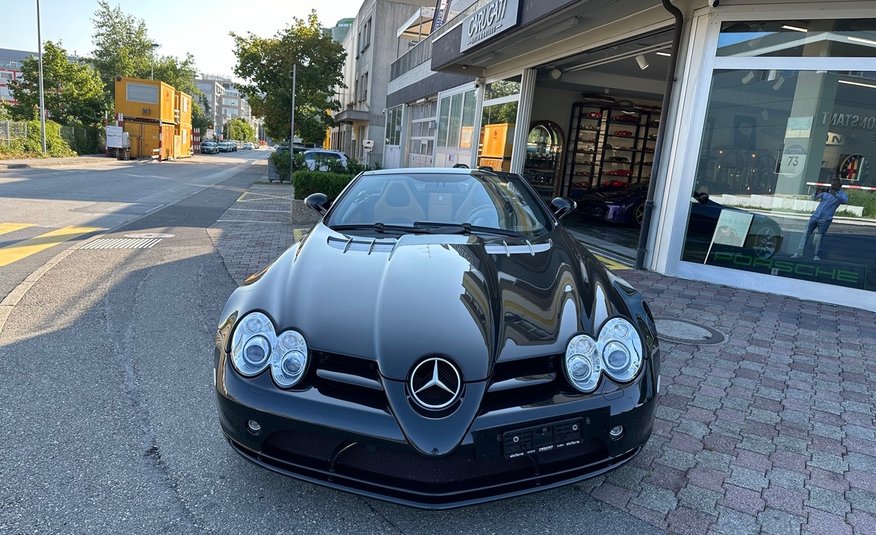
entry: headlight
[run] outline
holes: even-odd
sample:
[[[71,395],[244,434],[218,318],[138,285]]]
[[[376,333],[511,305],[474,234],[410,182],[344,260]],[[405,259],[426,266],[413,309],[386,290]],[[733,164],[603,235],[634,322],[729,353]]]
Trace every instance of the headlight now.
[[[599,382],[600,375],[604,371],[609,377],[618,382],[627,382],[635,378],[642,366],[643,353],[641,340],[633,325],[623,318],[614,318],[602,325],[597,341],[586,335],[578,335],[572,338],[567,348],[564,361],[567,376],[571,384],[581,392],[589,393],[595,390]]]
[[[264,313],[252,312],[244,317],[235,329],[232,339],[231,359],[236,372],[245,377],[253,377],[261,373],[270,365],[273,381],[282,388],[292,387],[302,379],[308,365],[308,349],[302,334],[292,330],[285,331],[278,336],[272,322]]]
[[[260,312],[253,312],[244,317],[235,329],[232,339],[232,362],[237,372],[246,377],[252,377],[262,372],[268,365],[272,352],[273,341],[276,337],[273,325],[269,318]]]
[[[271,361],[271,370],[274,381],[281,387],[287,388],[295,385],[303,376],[307,366],[307,357],[308,351],[306,343],[302,335],[296,331],[288,330],[279,335],[276,356]]]
[[[585,393],[592,392],[598,384],[602,363],[597,352],[597,343],[587,335],[578,335],[571,340],[567,348],[565,359],[565,363],[567,376],[574,387]]]
[[[642,345],[640,337],[634,327],[626,320],[622,318],[614,318],[605,323],[600,332],[598,340],[599,351],[604,365],[603,369],[611,378],[619,382],[628,382],[636,376],[641,368],[642,362]]]

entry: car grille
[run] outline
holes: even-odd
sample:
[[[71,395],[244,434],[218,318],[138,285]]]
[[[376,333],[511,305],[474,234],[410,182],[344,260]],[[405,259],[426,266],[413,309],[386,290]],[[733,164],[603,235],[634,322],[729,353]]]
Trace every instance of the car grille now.
[[[561,370],[561,355],[547,356],[500,363],[495,365],[487,392],[482,403],[482,413],[530,404],[550,399],[558,393],[577,394],[568,384]],[[325,352],[314,351],[316,372],[311,376],[314,386],[324,395],[382,410],[389,410],[377,364],[371,360]]]

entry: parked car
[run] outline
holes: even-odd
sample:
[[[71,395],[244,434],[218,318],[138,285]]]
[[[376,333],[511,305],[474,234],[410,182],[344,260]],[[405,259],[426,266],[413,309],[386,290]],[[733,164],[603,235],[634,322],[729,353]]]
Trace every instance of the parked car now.
[[[243,149],[246,150],[252,150],[258,147],[253,143],[251,142],[245,142],[243,145]]]
[[[310,195],[304,203],[319,213],[322,221],[264,271],[247,279],[230,297],[221,316],[216,340],[214,373],[220,426],[233,449],[255,464],[286,475],[359,494],[422,508],[449,508],[534,492],[587,479],[624,465],[640,452],[652,433],[659,386],[660,356],[653,318],[641,294],[613,274],[561,225],[562,218],[575,209],[574,201],[556,197],[548,207],[521,176],[470,169],[417,168],[368,171],[357,176],[333,204],[321,192]]]
[[[219,147],[221,152],[233,152],[237,151],[237,146],[236,141],[226,140],[219,142]]]
[[[205,141],[200,144],[200,152],[204,154],[215,154],[219,152],[219,147],[217,143],[212,141]]]
[[[624,188],[612,188],[582,196],[580,210],[585,215],[616,223],[641,226],[644,215],[644,205],[647,197],[648,183],[641,183]],[[705,258],[713,237],[721,212],[727,210],[744,213],[750,212],[739,208],[723,205],[711,200],[707,193],[691,196],[691,209],[685,258],[700,262]],[[751,250],[757,258],[768,259],[772,257],[780,250],[783,239],[783,232],[780,225],[770,217],[759,213],[753,213],[747,236],[745,238],[743,248]]]
[[[328,171],[332,161],[337,162],[345,169],[348,164],[348,158],[345,153],[336,150],[320,149],[311,149],[304,151],[304,157],[305,165],[311,170]]]

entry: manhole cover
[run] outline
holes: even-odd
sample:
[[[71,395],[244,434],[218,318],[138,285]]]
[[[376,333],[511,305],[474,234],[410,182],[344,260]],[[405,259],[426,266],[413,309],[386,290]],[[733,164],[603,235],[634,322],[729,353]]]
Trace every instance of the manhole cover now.
[[[693,344],[717,344],[725,341],[725,336],[720,332],[710,327],[687,320],[671,318],[655,318],[655,323],[658,334],[658,338],[671,342]]]
[[[128,234],[124,235],[125,238],[136,239],[144,239],[171,238],[176,235],[165,233],[154,233],[146,232],[144,233],[140,233]]]

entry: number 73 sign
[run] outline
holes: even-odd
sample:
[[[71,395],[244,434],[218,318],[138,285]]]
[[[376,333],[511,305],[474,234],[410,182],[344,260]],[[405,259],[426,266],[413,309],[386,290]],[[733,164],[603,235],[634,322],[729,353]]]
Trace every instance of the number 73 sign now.
[[[801,176],[804,172],[807,156],[804,149],[798,145],[792,145],[783,151],[778,172],[781,176],[790,177],[794,177]]]

